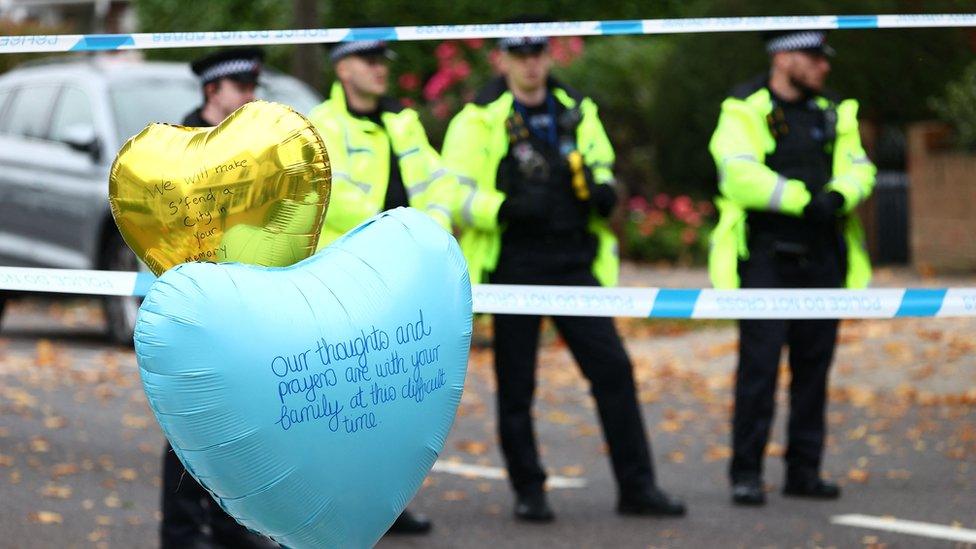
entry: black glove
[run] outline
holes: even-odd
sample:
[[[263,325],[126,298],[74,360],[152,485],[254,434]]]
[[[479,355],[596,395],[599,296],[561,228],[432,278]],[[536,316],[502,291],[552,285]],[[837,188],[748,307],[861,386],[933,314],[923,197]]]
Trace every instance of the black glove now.
[[[594,184],[590,185],[591,202],[597,214],[603,217],[608,217],[613,210],[618,201],[618,197],[615,188],[609,184]]]
[[[842,195],[834,190],[827,192],[821,192],[814,195],[803,211],[803,217],[815,224],[826,224],[837,218],[837,212],[844,206],[844,199]]]
[[[498,216],[500,221],[507,222],[526,222],[539,221],[545,218],[547,211],[547,201],[545,191],[541,185],[529,184],[517,191],[508,194],[499,209]]]

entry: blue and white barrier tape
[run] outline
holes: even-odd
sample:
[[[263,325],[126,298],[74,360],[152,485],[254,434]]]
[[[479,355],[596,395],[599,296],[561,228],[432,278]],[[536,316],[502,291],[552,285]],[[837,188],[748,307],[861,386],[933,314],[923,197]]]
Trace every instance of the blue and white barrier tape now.
[[[607,317],[722,319],[819,318],[971,317],[976,316],[976,288],[842,290],[838,289],[752,289],[736,290],[578,287],[569,286],[475,285],[473,289],[474,312],[482,313]],[[8,267],[0,267],[0,291],[13,291],[116,296],[144,296],[156,278],[150,273]]]
[[[880,289],[858,290],[830,289],[746,289],[736,290],[633,288],[607,288],[552,286],[478,285],[473,288],[474,312],[576,316],[714,319],[772,319],[938,317],[961,317],[976,316],[976,288],[924,289]]]
[[[247,45],[269,45],[325,43],[371,39],[394,41],[437,40],[472,38],[496,38],[508,36],[567,36],[664,34],[804,29],[869,29],[894,28],[976,27],[976,14],[910,14],[906,15],[850,15],[701,18],[626,20],[504,24],[446,25],[358,28],[268,30],[212,32],[139,33],[129,34],[0,36],[0,53],[92,51]]]
[[[130,272],[14,267],[0,267],[0,291],[39,292],[66,294],[100,295],[109,296],[144,296],[157,277],[148,272]]]

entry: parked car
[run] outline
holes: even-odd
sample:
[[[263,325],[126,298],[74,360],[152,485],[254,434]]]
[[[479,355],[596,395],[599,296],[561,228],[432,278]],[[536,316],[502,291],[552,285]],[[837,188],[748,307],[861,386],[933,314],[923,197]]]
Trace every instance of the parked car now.
[[[132,271],[141,265],[123,241],[111,216],[107,194],[109,169],[116,152],[128,138],[138,133],[150,122],[179,123],[186,114],[202,103],[202,88],[185,63],[147,62],[108,58],[61,58],[20,66],[0,76],[0,265]],[[321,96],[303,82],[281,73],[265,71],[257,96],[285,104],[304,114],[321,101]],[[117,343],[130,342],[140,300],[129,297],[104,299],[108,336]],[[0,291],[0,317],[2,321],[4,294]]]

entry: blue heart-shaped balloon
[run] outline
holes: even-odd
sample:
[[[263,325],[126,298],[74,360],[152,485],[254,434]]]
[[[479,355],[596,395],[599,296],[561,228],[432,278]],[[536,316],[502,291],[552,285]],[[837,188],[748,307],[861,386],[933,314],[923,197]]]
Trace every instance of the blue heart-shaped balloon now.
[[[461,397],[470,343],[472,310],[470,286],[465,263],[454,238],[417,210],[397,209],[371,219],[313,257],[286,268],[268,268],[237,264],[189,263],[171,269],[156,281],[141,306],[135,334],[135,347],[145,392],[163,431],[189,472],[241,523],[290,547],[363,547],[375,544],[417,491],[444,444]]]

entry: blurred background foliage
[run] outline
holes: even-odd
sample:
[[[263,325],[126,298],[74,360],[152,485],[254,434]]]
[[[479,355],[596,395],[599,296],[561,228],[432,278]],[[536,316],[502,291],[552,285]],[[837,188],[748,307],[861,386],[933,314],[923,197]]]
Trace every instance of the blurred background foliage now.
[[[637,238],[667,238],[669,242],[692,242],[691,234],[705,231],[710,221],[705,213],[699,226],[653,205],[655,196],[686,197],[695,204],[716,194],[716,173],[706,147],[724,97],[733,86],[767,70],[768,63],[759,34],[735,32],[672,35],[558,38],[552,44],[556,77],[595,99],[618,155],[617,175],[633,195],[646,201],[630,203],[620,232]],[[587,2],[576,0],[453,1],[448,11],[443,3],[408,0],[230,0],[174,3],[170,0],[132,0],[139,32],[220,31],[398,25],[498,23],[518,14],[552,14],[560,20],[596,20],[783,15],[918,13],[963,13],[973,8],[972,0],[754,0],[660,0],[653,2]],[[829,84],[840,95],[858,98],[866,149],[882,170],[904,170],[906,125],[939,116],[955,127],[959,146],[976,150],[976,29],[938,28],[932,29],[846,30],[830,32],[829,41],[837,51]],[[439,146],[449,120],[495,72],[494,40],[405,41],[393,45],[400,57],[392,66],[392,92],[419,111],[435,146]],[[297,76],[325,94],[332,79],[325,46],[268,46],[268,65]],[[1,35],[41,34],[91,31],[48,27],[33,23],[0,22]],[[205,49],[146,49],[147,58],[186,61],[205,53]],[[657,244],[624,243],[637,256],[648,256]],[[0,55],[0,71],[31,56]],[[699,249],[682,251],[684,258],[701,256]]]
[[[716,174],[706,148],[723,98],[734,85],[766,70],[767,60],[757,33],[709,33],[676,35],[599,37],[561,41],[565,56],[557,65],[556,75],[596,100],[618,154],[618,177],[634,193],[649,197],[661,192],[706,198],[715,193]],[[178,9],[168,0],[134,0],[142,32],[150,32],[481,23],[498,22],[519,13],[556,14],[563,20],[597,20],[681,17],[895,13],[954,13],[969,10],[973,3],[960,0],[796,0],[786,3],[775,0],[706,0],[600,3],[571,0],[514,0],[503,3],[457,0],[448,11],[441,3],[400,0],[371,1],[257,0],[181,3]],[[962,75],[973,58],[976,34],[970,29],[915,29],[911,30],[851,30],[831,32],[829,40],[838,52],[830,84],[837,92],[860,100],[862,119],[877,131],[868,147],[881,168],[902,169],[904,124],[942,114],[974,128],[969,144],[976,143],[976,110],[972,106],[976,90]],[[450,118],[492,74],[492,40],[397,42],[399,58],[393,66],[393,92],[420,111],[434,142],[438,144]],[[297,74],[323,91],[332,78],[322,46],[268,48],[270,66]],[[196,50],[149,50],[150,58],[188,60],[203,52]],[[955,92],[946,92],[947,85],[956,80]],[[302,69],[315,65],[314,75]]]
[[[715,219],[702,201],[715,195],[717,178],[707,147],[722,101],[732,87],[767,70],[768,60],[758,33],[707,33],[674,35],[559,38],[552,43],[556,77],[595,99],[617,153],[617,175],[634,198],[617,221],[626,254],[636,259],[702,263],[707,247],[707,234]],[[439,1],[227,0],[218,9],[208,2],[182,4],[177,10],[169,0],[134,0],[142,32],[494,23],[519,14],[555,14],[560,20],[587,20],[784,15],[919,13],[961,13],[973,8],[970,0],[792,0],[664,0],[653,2],[586,2],[575,0],[454,1],[449,11]],[[829,40],[838,52],[829,84],[837,93],[859,99],[867,150],[881,169],[904,170],[906,124],[940,115],[960,129],[960,144],[976,148],[976,31],[969,29],[848,30],[830,32]],[[494,73],[494,40],[397,42],[398,59],[392,66],[392,92],[419,111],[434,144],[438,147],[450,119]],[[277,46],[268,49],[269,64],[303,79],[325,93],[332,78],[324,46]],[[203,52],[176,49],[148,51],[150,58],[188,60]]]
[[[16,22],[5,20],[0,20],[0,36],[15,36],[61,34],[73,32],[71,29],[47,25],[32,21]],[[49,56],[50,54],[14,53],[0,55],[0,74],[22,63],[43,57]]]
[[[972,62],[958,77],[947,84],[944,94],[931,98],[930,104],[942,119],[954,126],[956,143],[960,147],[971,151],[976,149],[976,62]]]

